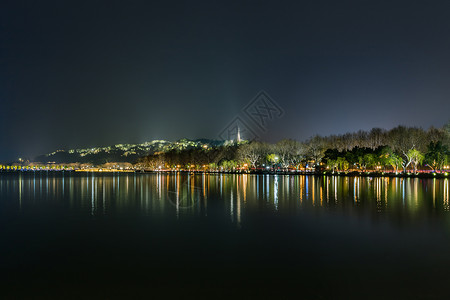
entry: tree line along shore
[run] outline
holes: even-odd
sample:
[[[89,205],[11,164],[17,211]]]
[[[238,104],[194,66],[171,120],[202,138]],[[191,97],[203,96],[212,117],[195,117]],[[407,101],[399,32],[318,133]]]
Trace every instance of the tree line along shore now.
[[[0,165],[0,171],[33,170],[87,170],[104,172],[109,171],[138,171],[143,172],[168,171],[211,172],[287,173],[314,173],[365,174],[369,173],[405,175],[418,174],[432,174],[436,175],[448,173],[450,168],[450,122],[440,128],[431,127],[427,130],[415,127],[398,126],[390,130],[375,128],[369,131],[360,131],[341,135],[321,136],[317,135],[303,142],[290,139],[285,139],[273,144],[257,141],[247,141],[228,143],[222,146],[212,147],[195,147],[187,149],[156,152],[140,158],[133,163],[113,162],[95,165],[86,163],[82,164],[77,163],[49,165],[35,163],[19,164],[8,166]]]
[[[389,130],[375,128],[371,130],[323,137],[317,135],[304,142],[287,139],[282,140],[274,144],[255,141],[242,143],[210,149],[191,149],[183,151],[172,151],[156,153],[142,158],[136,163],[136,167],[146,170],[190,170],[213,171],[230,171],[241,170],[258,172],[265,171],[291,171],[295,170],[307,172],[326,172],[365,173],[369,172],[386,173],[443,173],[448,172],[450,161],[450,122],[441,128],[432,127],[427,130],[416,127],[399,126]]]

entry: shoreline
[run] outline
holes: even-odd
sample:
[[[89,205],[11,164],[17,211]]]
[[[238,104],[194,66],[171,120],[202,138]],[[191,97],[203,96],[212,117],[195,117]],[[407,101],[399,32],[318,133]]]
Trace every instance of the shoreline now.
[[[378,172],[335,172],[325,171],[321,172],[307,171],[238,171],[220,171],[178,170],[110,170],[88,169],[86,170],[0,170],[0,174],[44,174],[42,173],[51,174],[77,173],[82,174],[96,173],[103,174],[118,174],[122,173],[131,174],[178,174],[176,173],[197,175],[204,174],[215,175],[226,174],[249,175],[289,175],[296,176],[300,175],[319,176],[359,177],[377,177],[410,178],[441,178],[446,179],[450,178],[450,173],[445,171],[441,173],[434,172],[420,173],[410,173]]]

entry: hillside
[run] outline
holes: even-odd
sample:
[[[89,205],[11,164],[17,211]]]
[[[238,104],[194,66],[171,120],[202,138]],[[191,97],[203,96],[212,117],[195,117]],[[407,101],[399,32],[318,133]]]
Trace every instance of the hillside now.
[[[183,139],[173,142],[162,140],[156,140],[139,144],[120,144],[104,147],[98,147],[82,149],[57,150],[51,153],[41,155],[35,158],[35,162],[48,163],[86,163],[101,164],[111,162],[134,162],[141,157],[153,154],[157,152],[164,152],[172,150],[179,150],[192,149],[206,147],[215,147],[227,144],[230,141],[223,141],[204,139],[192,140],[186,139]]]

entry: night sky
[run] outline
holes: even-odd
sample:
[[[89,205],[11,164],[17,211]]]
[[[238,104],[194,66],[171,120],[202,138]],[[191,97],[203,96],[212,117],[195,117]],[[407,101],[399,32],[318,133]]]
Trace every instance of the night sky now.
[[[388,129],[398,125],[433,126],[440,127],[450,119],[450,1],[363,1],[337,1],[284,2],[278,1],[161,1],[1,1],[0,10],[0,160],[5,161],[63,149],[142,142],[154,139],[215,138],[262,89],[283,109],[284,115],[269,122],[260,138],[272,142],[286,137],[302,140],[316,134],[326,135],[379,127]]]

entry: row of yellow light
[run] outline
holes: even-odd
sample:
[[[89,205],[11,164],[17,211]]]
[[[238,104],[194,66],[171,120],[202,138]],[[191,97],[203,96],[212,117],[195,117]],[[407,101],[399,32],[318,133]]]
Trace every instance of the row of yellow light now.
[[[27,166],[14,166],[4,165],[0,165],[0,170],[71,170],[74,168],[72,167],[61,167],[57,166],[47,167]]]

